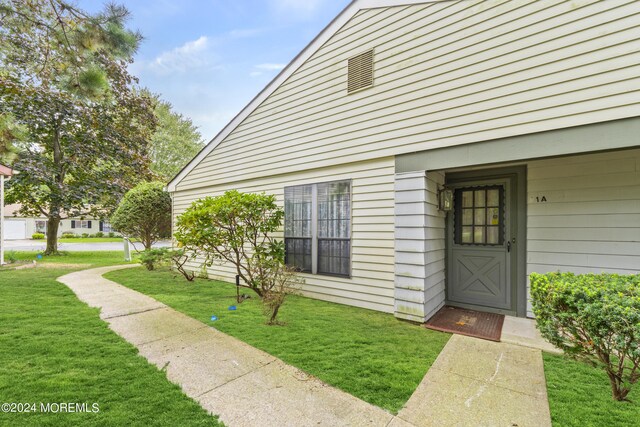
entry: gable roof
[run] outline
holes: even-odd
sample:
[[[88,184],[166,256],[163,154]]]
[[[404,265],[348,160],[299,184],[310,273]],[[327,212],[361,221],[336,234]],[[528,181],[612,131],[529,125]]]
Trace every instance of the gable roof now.
[[[249,103],[167,184],[167,191],[174,192],[178,183],[187,175],[203,160],[283,83],[322,46],[361,10],[367,9],[430,3],[450,0],[354,0],[324,28],[283,70],[260,92]]]
[[[10,204],[4,206],[4,211],[5,217],[8,217],[17,216],[17,213],[21,206],[22,205],[16,204]]]
[[[2,175],[6,177],[8,177],[12,176],[13,172],[14,171],[10,168],[1,164],[0,165],[0,175]]]

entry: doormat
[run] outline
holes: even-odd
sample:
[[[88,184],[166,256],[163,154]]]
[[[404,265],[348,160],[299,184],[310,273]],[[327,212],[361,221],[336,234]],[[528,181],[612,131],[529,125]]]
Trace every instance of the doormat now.
[[[452,333],[474,337],[498,342],[500,341],[502,328],[504,320],[504,315],[491,313],[482,312],[447,306],[445,306],[436,313],[425,325],[427,328],[444,332]]]

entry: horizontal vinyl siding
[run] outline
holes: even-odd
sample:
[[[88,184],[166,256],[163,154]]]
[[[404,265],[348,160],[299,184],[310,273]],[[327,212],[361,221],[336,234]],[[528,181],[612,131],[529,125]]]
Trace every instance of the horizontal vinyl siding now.
[[[640,12],[637,1],[616,0],[598,1],[470,1],[438,2],[361,11],[290,77],[178,184],[178,188],[185,189],[376,158],[409,152],[640,115]],[[346,66],[348,57],[375,48],[375,87],[350,95],[346,94]]]
[[[323,300],[393,313],[394,277],[394,158],[386,158],[374,161],[343,165],[319,170],[309,170],[293,174],[273,176],[255,180],[232,183],[222,186],[211,186],[195,190],[176,191],[173,195],[174,217],[182,213],[195,199],[222,194],[225,190],[236,189],[246,192],[263,192],[276,195],[278,204],[283,205],[284,187],[288,186],[347,179],[352,179],[352,278],[345,278],[306,274],[301,275],[307,280],[302,290],[305,295]],[[235,271],[228,265],[213,266],[208,272],[209,277],[234,282]],[[189,264],[191,269],[200,271],[198,262],[194,262]],[[281,232],[275,236],[283,237]]]
[[[528,235],[527,250],[528,274],[533,272],[570,271],[577,273],[595,273],[608,272],[624,274],[640,273],[640,149],[607,153],[568,157],[528,163]],[[544,196],[548,201],[540,203],[535,200]]]

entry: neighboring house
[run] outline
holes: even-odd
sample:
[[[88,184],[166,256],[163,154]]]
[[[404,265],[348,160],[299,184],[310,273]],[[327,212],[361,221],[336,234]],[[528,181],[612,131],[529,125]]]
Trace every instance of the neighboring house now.
[[[37,218],[33,217],[22,217],[17,214],[20,205],[7,205],[5,208],[5,218],[6,240],[30,239],[34,233],[41,233],[46,234],[47,226],[46,218],[42,217]],[[63,233],[73,233],[79,235],[86,234],[94,234],[101,231],[107,233],[112,231],[110,224],[106,221],[91,219],[62,219],[57,233],[60,237]]]
[[[304,292],[311,297],[387,312],[404,319],[424,321],[446,304],[521,316],[531,315],[528,299],[528,274],[554,271],[640,273],[640,2],[619,0],[595,1],[469,1],[355,0],[252,101],[168,186],[173,198],[173,215],[179,215],[196,199],[234,189],[275,194],[286,211],[284,235],[288,262],[306,271]],[[234,270],[225,266],[210,269],[211,276],[232,281]]]

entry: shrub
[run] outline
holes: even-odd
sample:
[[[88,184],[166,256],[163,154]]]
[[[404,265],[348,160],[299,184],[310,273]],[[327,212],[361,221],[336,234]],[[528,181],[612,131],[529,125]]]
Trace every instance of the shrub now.
[[[243,193],[232,189],[217,197],[208,197],[194,202],[177,220],[175,237],[181,247],[194,256],[199,255],[205,259],[203,267],[225,262],[231,265],[247,287],[251,288],[261,298],[269,317],[267,323],[272,324],[276,323],[276,316],[294,276],[284,265],[285,250],[283,242],[272,237],[281,228],[284,215],[283,209],[276,204],[276,199],[274,195]]]
[[[136,186],[125,195],[110,220],[112,226],[125,236],[138,239],[144,246],[146,250],[151,249],[153,243],[160,239],[170,237],[171,233],[171,199],[169,194],[164,191],[164,184],[160,182],[144,182]]]
[[[82,237],[84,238],[88,238],[89,236],[89,234],[87,233],[82,233]]]
[[[194,280],[195,276],[195,272],[185,270],[184,266],[190,258],[184,249],[176,249],[170,252],[170,257],[174,268],[184,276],[190,282]]]
[[[95,236],[96,238],[100,238],[104,237],[104,233],[100,231],[96,233],[95,232]]]
[[[153,248],[142,251],[139,258],[140,263],[144,265],[149,271],[154,270],[157,266],[164,265],[168,264],[171,258],[170,248]]]
[[[32,234],[32,239],[35,240],[43,240],[45,238],[45,234],[41,233],[36,233]]]
[[[263,306],[263,310],[268,319],[267,324],[281,324],[276,320],[280,307],[284,304],[285,298],[289,295],[296,293],[305,281],[297,275],[297,271],[293,268],[288,266],[283,263],[277,263],[270,271],[272,276],[270,280],[274,285],[265,291],[262,297]]]
[[[5,253],[5,261],[10,264],[17,262],[17,256],[15,251],[9,251]]]
[[[71,232],[63,232],[61,236],[63,237],[61,238],[75,238],[78,236],[75,233]]]
[[[115,237],[115,233],[113,232],[109,232],[108,235],[109,238],[113,238]]]
[[[613,399],[618,400],[625,400],[632,387],[640,378],[640,275],[591,274],[583,275],[575,275],[571,273],[550,273],[545,275],[531,274],[531,297],[538,327],[545,338],[572,357],[604,368],[610,380]]]

